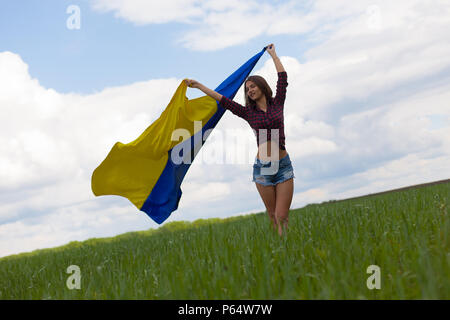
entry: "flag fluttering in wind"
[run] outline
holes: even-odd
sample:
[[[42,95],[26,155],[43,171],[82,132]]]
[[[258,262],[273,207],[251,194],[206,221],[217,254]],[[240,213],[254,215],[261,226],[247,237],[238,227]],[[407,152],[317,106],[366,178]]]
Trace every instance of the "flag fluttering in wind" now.
[[[136,140],[126,144],[119,142],[115,143],[105,160],[94,170],[91,182],[92,191],[96,196],[105,195],[117,195],[127,198],[138,208],[159,224],[163,223],[178,206],[182,193],[181,184],[191,164],[204,142],[204,131],[213,129],[226,111],[213,98],[206,96],[190,100],[186,96],[187,85],[183,80],[173,96],[169,104],[158,119],[151,124]],[[266,49],[266,46],[262,51],[255,55],[232,74],[214,90],[232,100],[233,98]],[[180,142],[172,139],[175,131],[187,133],[188,138]],[[194,126],[195,121],[201,121],[203,127]],[[178,161],[181,157],[184,161]]]

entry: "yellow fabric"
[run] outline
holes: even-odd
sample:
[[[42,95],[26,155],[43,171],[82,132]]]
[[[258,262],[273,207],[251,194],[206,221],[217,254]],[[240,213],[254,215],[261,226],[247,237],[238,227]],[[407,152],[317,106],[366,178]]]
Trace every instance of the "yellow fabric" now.
[[[140,209],[156,184],[167,163],[169,150],[183,141],[171,141],[172,133],[175,129],[181,128],[188,130],[191,136],[195,134],[194,121],[202,121],[202,128],[217,111],[217,104],[213,98],[206,96],[190,100],[186,96],[187,86],[184,79],[177,89],[170,102],[159,118],[154,122],[135,140],[127,144],[117,142],[113,147],[104,161],[93,171],[91,187],[93,192],[96,196],[103,195],[119,195],[127,198]]]

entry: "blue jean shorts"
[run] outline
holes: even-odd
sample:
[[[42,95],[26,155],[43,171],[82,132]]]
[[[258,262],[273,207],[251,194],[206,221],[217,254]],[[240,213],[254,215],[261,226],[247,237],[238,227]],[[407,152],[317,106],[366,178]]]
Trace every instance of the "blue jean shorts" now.
[[[290,179],[295,178],[292,164],[289,157],[289,153],[286,156],[278,161],[264,161],[256,158],[253,166],[253,179],[252,181],[265,186],[275,185]]]

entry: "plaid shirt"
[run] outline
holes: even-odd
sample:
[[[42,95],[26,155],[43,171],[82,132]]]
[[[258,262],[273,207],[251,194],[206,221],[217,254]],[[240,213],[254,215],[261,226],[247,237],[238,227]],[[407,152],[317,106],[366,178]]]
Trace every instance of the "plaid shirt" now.
[[[253,104],[248,107],[245,107],[223,96],[219,103],[222,107],[229,110],[236,115],[242,118],[248,122],[256,136],[258,148],[261,143],[271,140],[271,129],[279,129],[279,148],[286,151],[285,144],[284,121],[283,112],[286,93],[287,81],[287,72],[278,72],[278,77],[275,97],[270,99],[267,103],[267,113],[259,109],[256,104]],[[264,131],[259,129],[267,129]],[[260,142],[260,134],[262,140]]]

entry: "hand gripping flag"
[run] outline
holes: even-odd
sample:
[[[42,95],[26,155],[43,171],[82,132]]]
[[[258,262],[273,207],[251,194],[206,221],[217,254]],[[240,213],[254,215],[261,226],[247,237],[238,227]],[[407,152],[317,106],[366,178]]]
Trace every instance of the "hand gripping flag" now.
[[[187,85],[183,79],[167,107],[158,119],[154,122],[135,140],[127,144],[116,142],[105,159],[93,172],[91,183],[92,191],[96,196],[105,195],[118,195],[127,198],[138,208],[159,224],[163,223],[178,206],[182,194],[181,184],[193,160],[203,144],[205,131],[214,128],[223,115],[225,111],[213,98],[206,96],[190,100],[186,96]],[[251,58],[218,86],[215,91],[233,100],[236,93],[256,64],[267,47]],[[173,132],[178,129],[185,130],[188,137],[181,142],[173,140]],[[195,121],[201,121],[202,128],[194,127]],[[184,161],[178,161],[182,157]]]

